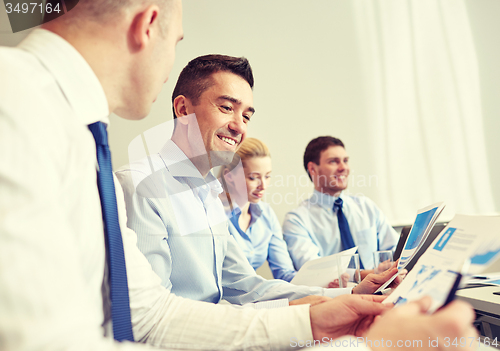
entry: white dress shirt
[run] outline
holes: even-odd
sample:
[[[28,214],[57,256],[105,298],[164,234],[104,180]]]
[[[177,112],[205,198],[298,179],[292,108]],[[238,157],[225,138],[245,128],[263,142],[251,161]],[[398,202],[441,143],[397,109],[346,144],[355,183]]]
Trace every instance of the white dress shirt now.
[[[99,196],[96,184],[95,142],[86,125],[98,121],[108,123],[108,105],[103,89],[91,68],[77,51],[59,36],[45,30],[36,29],[16,48],[0,48],[0,339],[4,350],[90,350],[137,349],[145,345],[129,343],[116,344],[111,337],[103,226]],[[125,208],[121,188],[117,182],[117,200],[125,251],[134,340],[169,349],[290,349],[290,337],[307,340],[312,338],[308,305],[270,310],[239,309],[184,299],[168,292],[136,246],[136,234],[126,227]]]
[[[315,190],[312,196],[301,203],[299,207],[289,212],[285,217],[283,225],[283,235],[288,247],[289,252],[296,269],[300,269],[307,261],[331,255],[342,251],[342,247],[338,222],[337,213],[333,210],[334,202],[338,198]],[[341,192],[340,196],[343,201],[342,211],[346,217],[353,240],[358,249],[359,257],[363,264],[365,269],[374,269],[373,252],[380,250],[392,250],[398,242],[399,236],[389,223],[385,216],[372,200],[363,196],[349,196]]]

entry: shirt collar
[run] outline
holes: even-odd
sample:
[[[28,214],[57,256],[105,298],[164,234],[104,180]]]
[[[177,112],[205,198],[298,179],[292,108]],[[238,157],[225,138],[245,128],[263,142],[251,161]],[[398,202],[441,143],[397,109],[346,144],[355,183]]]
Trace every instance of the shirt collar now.
[[[336,199],[341,198],[342,198],[343,192],[337,197],[324,193],[320,192],[315,189],[313,194],[311,198],[311,201],[329,209],[333,209],[334,203]]]
[[[197,184],[193,184],[199,187],[200,183],[208,184],[212,192],[218,194],[222,193],[223,190],[221,185],[217,178],[210,171],[205,178],[204,178],[196,167],[180,148],[170,138],[158,153],[160,157],[173,177],[195,178],[191,179]]]
[[[261,216],[262,214],[262,209],[260,203],[260,202],[258,203],[250,203],[249,208],[249,210],[252,216],[252,219],[256,218],[255,219],[255,220]]]
[[[225,210],[228,217],[232,222],[234,226],[238,229],[240,233],[246,235],[246,233],[242,231],[239,225],[238,221],[241,214],[241,210],[239,206],[235,203],[232,211],[227,201],[224,205]],[[259,201],[259,203],[250,203],[249,208],[250,213],[251,217],[250,223],[248,229],[262,216],[263,211],[261,206]]]
[[[159,152],[160,157],[171,174],[175,177],[182,177],[199,178],[203,179],[203,177],[199,171],[191,161],[179,147],[170,139],[169,139],[162,148]],[[207,177],[207,183],[214,178],[210,171]],[[209,179],[210,175],[212,178]]]
[[[239,218],[241,211],[240,207],[238,206],[236,202],[233,202],[233,206],[232,210],[227,201],[224,201],[223,203],[226,213],[229,218],[234,217],[235,217]],[[261,206],[259,201],[259,203],[250,203],[249,208],[252,218],[251,223],[255,222],[260,216],[262,216],[263,211]]]
[[[231,202],[233,207],[231,211],[231,206],[229,206],[229,200],[228,202],[226,197],[222,202],[223,207],[224,205],[224,210],[225,210],[228,217],[237,216],[241,215],[241,209],[236,202],[237,201]],[[251,202],[250,205],[250,213],[252,214],[252,218],[255,217],[256,219],[262,216],[262,208],[259,202],[255,204]]]
[[[35,56],[54,77],[62,92],[79,119],[86,125],[99,121],[109,124],[109,106],[103,89],[97,77],[90,66],[77,50],[69,43],[57,34],[43,29],[35,29],[19,44],[18,48],[29,52]]]

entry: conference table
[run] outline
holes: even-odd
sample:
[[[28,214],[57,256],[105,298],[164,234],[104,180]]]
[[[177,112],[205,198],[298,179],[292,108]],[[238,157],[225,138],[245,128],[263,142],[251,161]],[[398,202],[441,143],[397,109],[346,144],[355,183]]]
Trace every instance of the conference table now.
[[[476,319],[474,323],[480,335],[481,344],[477,351],[493,351],[496,349],[500,349],[500,295],[493,294],[496,292],[500,292],[500,286],[482,286],[480,287],[466,288],[457,291],[457,299],[465,301],[471,304],[476,312]],[[331,348],[336,348],[322,345],[310,348],[305,348],[303,350]],[[497,346],[493,345],[496,337],[498,344]],[[496,273],[491,276],[500,275]]]
[[[500,286],[483,286],[479,287],[475,287],[462,289],[457,292],[457,298],[471,304],[476,312],[476,321],[474,323],[482,337],[487,338],[491,341],[497,338],[498,343],[500,344],[500,295],[493,294],[496,292],[500,292]],[[500,349],[500,345],[496,348]]]

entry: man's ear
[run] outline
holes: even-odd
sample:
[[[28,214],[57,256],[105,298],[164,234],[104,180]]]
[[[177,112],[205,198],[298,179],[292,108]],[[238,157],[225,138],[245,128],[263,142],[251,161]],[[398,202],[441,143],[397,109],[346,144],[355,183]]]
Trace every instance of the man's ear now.
[[[307,169],[310,175],[315,175],[316,171],[315,167],[315,163],[311,161],[307,163]]]
[[[182,118],[179,118],[190,114],[190,106],[189,108],[190,103],[188,99],[183,95],[179,95],[174,99],[173,104],[173,106],[176,117],[181,119],[182,120],[186,120]]]
[[[141,50],[145,48],[150,42],[153,36],[160,35],[159,11],[161,11],[157,5],[152,4],[141,11],[135,14],[132,22],[130,27],[131,37],[133,47],[137,50]]]

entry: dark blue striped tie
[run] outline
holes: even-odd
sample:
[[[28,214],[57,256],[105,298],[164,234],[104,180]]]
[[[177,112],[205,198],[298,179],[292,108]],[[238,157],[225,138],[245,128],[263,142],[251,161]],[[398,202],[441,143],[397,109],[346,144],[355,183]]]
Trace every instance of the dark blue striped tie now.
[[[337,215],[341,238],[342,250],[346,250],[354,247],[355,246],[349,226],[348,222],[342,210],[343,201],[340,197],[335,200],[333,209]],[[363,265],[360,257],[360,269],[364,269]]]
[[[110,281],[110,291],[112,322],[113,327],[114,339],[118,341],[123,341],[125,340],[134,341],[132,329],[127,278],[123,245],[119,224],[115,190],[112,173],[111,154],[109,149],[107,133],[105,124],[101,122],[96,122],[88,126],[94,137],[96,144],[97,159],[99,167],[99,171],[97,176],[104,226],[107,250]]]

